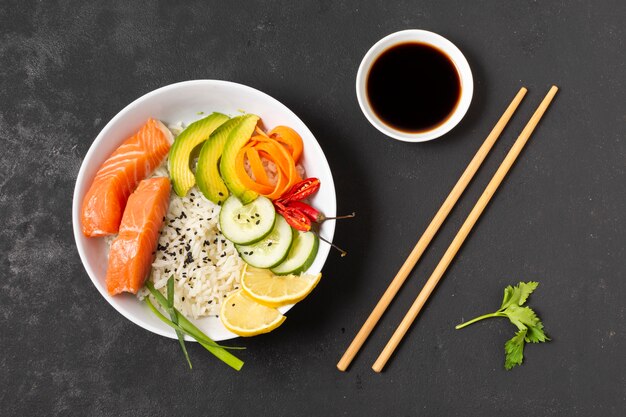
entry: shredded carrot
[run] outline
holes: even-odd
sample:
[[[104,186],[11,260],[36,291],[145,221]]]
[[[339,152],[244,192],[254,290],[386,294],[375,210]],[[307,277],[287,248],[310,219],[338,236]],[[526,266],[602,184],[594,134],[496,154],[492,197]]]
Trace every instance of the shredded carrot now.
[[[250,178],[245,169],[244,157],[245,155],[245,148],[241,149],[236,158],[235,165],[236,174],[242,182],[245,187],[251,190],[261,194],[268,194],[272,192],[272,187],[263,185],[256,182],[251,178]]]
[[[265,158],[273,162],[276,166],[277,172],[279,180],[276,185],[275,192],[271,194],[277,196],[268,196],[268,198],[278,198],[289,189],[291,185],[297,181],[294,177],[296,172],[295,169],[295,164],[291,156],[283,146],[273,141],[271,142],[265,142],[257,144],[255,147]]]
[[[258,135],[266,137],[269,137],[269,135],[262,130],[258,125],[255,129]]]
[[[256,133],[239,152],[235,161],[235,167],[236,173],[245,187],[271,199],[277,199],[290,189],[295,184],[301,180],[296,168],[296,163],[302,155],[303,146],[301,137],[291,128],[284,126],[278,126],[267,133],[257,126]],[[271,184],[261,158],[273,162],[276,168],[276,184]],[[245,169],[245,160],[249,163],[252,176]]]
[[[257,182],[264,185],[271,186],[270,182],[259,155],[258,151],[253,147],[247,147],[245,153],[246,156],[250,164],[252,172],[256,181]]]
[[[299,161],[303,151],[303,144],[302,140],[300,136],[296,131],[289,127],[285,126],[277,126],[271,130],[268,134],[268,136],[283,144],[287,145],[291,150],[291,154],[295,162]]]

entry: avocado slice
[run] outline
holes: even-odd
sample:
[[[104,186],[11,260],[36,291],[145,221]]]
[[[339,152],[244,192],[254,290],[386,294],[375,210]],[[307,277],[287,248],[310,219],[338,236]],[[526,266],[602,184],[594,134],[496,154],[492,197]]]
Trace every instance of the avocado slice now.
[[[169,152],[168,166],[174,190],[176,194],[182,197],[186,195],[189,190],[195,183],[195,177],[190,167],[190,163],[194,158],[194,151],[197,151],[197,147],[207,140],[213,131],[229,119],[229,117],[220,113],[213,113],[206,117],[190,124],[186,129],[177,136]]]
[[[196,169],[196,182],[200,190],[206,198],[216,204],[221,204],[227,199],[230,193],[220,175],[219,168],[219,161],[223,151],[226,142],[232,130],[242,122],[244,116],[238,116],[227,121],[215,130],[201,148]]]
[[[242,116],[242,121],[231,132],[224,146],[220,164],[220,172],[224,182],[232,194],[236,196],[244,205],[249,203],[259,196],[256,192],[247,189],[236,175],[235,165],[236,157],[239,151],[246,143],[250,138],[260,117],[252,114]]]

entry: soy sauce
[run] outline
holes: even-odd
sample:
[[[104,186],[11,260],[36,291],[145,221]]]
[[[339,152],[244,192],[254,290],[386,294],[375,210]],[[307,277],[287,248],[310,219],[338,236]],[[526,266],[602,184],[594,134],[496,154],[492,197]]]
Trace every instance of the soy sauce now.
[[[409,133],[416,133],[432,130],[445,122],[454,111],[459,101],[461,93],[460,77],[453,62],[445,53],[430,45],[412,42],[395,45],[383,52],[372,64],[367,80],[367,95],[371,107],[380,120],[392,128]]]

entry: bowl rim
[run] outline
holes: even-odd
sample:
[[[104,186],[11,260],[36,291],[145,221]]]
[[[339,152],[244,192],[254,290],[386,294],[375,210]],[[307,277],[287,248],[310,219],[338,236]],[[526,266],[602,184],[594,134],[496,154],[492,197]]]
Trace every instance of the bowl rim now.
[[[178,82],[166,85],[146,93],[134,100],[119,111],[100,131],[91,144],[81,163],[79,171],[77,175],[72,197],[72,224],[75,243],[83,266],[93,284],[107,302],[119,313],[131,322],[153,333],[173,339],[177,338],[175,331],[168,327],[164,329],[153,325],[138,318],[134,315],[117,306],[113,301],[113,297],[109,295],[104,287],[97,278],[95,272],[88,261],[88,256],[80,238],[84,235],[81,228],[80,211],[83,203],[78,198],[81,186],[85,181],[86,171],[88,166],[86,162],[91,160],[101,142],[103,142],[112,128],[125,114],[139,106],[146,100],[163,93],[185,87],[202,85],[217,86],[239,89],[273,103],[300,123],[306,130],[302,137],[309,135],[313,140],[310,144],[323,156],[325,164],[322,164],[322,169],[325,169],[330,180],[325,186],[332,197],[331,203],[333,215],[336,210],[336,191],[332,174],[328,160],[319,143],[307,125],[288,107],[270,95],[250,86],[230,81],[213,79],[197,79]],[[331,241],[334,239],[335,225],[330,221],[326,229],[326,238]],[[328,257],[330,250],[318,252],[321,257],[321,271]],[[292,308],[294,304],[279,307],[279,309],[283,314]],[[227,340],[239,337],[235,334],[231,337],[217,340]],[[186,335],[185,340],[190,341],[196,341]]]
[[[467,112],[472,101],[474,86],[472,71],[466,58],[458,47],[445,37],[430,31],[419,29],[408,29],[389,34],[378,41],[365,54],[359,66],[356,78],[356,95],[361,110],[369,122],[378,130],[385,135],[394,139],[406,142],[425,142],[441,137],[450,131],[460,122]],[[424,43],[432,46],[442,51],[451,59],[457,70],[461,84],[461,96],[454,110],[443,123],[431,130],[413,133],[400,131],[386,124],[376,116],[370,105],[366,91],[367,76],[375,59],[392,46],[406,42]]]

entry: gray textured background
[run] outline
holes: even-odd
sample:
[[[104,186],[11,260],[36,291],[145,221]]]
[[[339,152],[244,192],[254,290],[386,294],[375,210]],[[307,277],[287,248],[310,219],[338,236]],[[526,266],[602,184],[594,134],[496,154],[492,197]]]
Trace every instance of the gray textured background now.
[[[483,1],[373,1],[363,2],[323,1],[302,5],[292,1],[267,3],[198,1],[176,7],[167,2],[89,1],[4,1],[0,1],[0,219],[0,414],[4,416],[49,415],[131,416],[204,415],[307,415],[622,416],[626,407],[626,263],[626,162],[625,3],[621,1]],[[71,233],[71,200],[76,173],[94,137],[121,108],[141,95],[168,83],[199,78],[225,79],[250,85],[274,96],[295,111],[315,133],[327,156],[336,180],[339,212],[358,211],[358,219],[339,223],[335,241],[351,252],[343,260],[333,253],[325,268],[325,278],[312,295],[291,311],[285,324],[273,334],[242,341],[247,347],[243,372],[234,373],[196,345],[188,345],[195,367],[189,372],[176,342],[143,331],[113,310],[94,289],[80,262]],[[448,37],[464,51],[474,72],[476,87],[473,103],[463,123],[442,139],[419,146],[388,140],[368,124],[358,108],[353,81],[362,55],[380,37],[405,28],[427,28]],[[520,110],[372,338],[347,374],[336,372],[335,363],[509,100],[522,84],[530,90]],[[553,82],[562,88],[555,102],[384,374],[374,374],[369,368],[534,108]],[[493,320],[456,332],[454,324],[498,307],[503,286],[521,280],[538,280],[542,284],[531,299],[554,341],[527,347],[525,365],[510,372],[503,371],[503,343],[514,331],[506,320]]]

